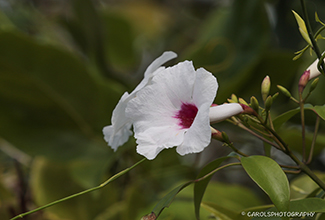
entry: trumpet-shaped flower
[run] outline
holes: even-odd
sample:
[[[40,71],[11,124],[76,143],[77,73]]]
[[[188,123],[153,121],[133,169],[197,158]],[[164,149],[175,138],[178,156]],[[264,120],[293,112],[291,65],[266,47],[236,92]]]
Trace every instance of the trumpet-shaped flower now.
[[[210,73],[202,68],[195,70],[191,62],[186,61],[178,64],[172,67],[167,68],[155,75],[152,79],[151,83],[139,91],[136,96],[128,102],[126,109],[126,117],[132,119],[136,140],[137,138],[137,152],[149,159],[154,159],[161,150],[177,146],[176,151],[181,155],[201,152],[210,143],[211,139],[210,119],[218,121],[242,112],[243,110],[240,104],[235,103],[213,107],[210,113],[210,107],[215,97],[218,87],[217,79]]]
[[[131,93],[125,92],[119,101],[113,112],[111,120],[112,125],[104,127],[103,130],[104,138],[113,149],[115,150],[120,146],[124,144],[132,133],[130,129],[132,125],[132,121],[125,115],[125,110],[128,103],[131,99],[135,97],[137,93],[147,85],[151,80],[153,76],[159,72],[164,70],[166,67],[161,67],[164,63],[178,56],[173,52],[165,52],[159,57],[151,63],[144,73],[144,79],[140,83]]]

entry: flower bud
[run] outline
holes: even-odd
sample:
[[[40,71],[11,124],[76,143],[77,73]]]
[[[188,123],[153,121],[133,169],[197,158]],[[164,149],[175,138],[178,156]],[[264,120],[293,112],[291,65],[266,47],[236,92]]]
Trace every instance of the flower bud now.
[[[279,85],[277,85],[278,89],[286,96],[290,98],[292,97],[291,93],[284,87]]]
[[[156,220],[157,217],[156,216],[154,212],[151,213],[147,215],[142,217],[141,220]]]
[[[241,104],[240,104],[243,110],[241,113],[242,114],[248,114],[252,115],[257,116],[257,114],[255,110],[247,105]]]
[[[316,79],[312,81],[309,91],[310,92],[312,92],[316,87],[318,83],[319,79],[320,78],[316,78]]]
[[[244,99],[240,98],[238,100],[240,104],[244,104],[244,105],[248,106],[248,104]]]
[[[271,83],[269,76],[266,76],[262,82],[261,87],[261,92],[263,100],[265,101],[267,97],[268,96],[270,91]]]
[[[270,96],[268,96],[265,102],[265,111],[269,111],[272,105],[273,101],[272,97]]]
[[[228,99],[226,100],[230,103],[238,103],[238,99],[236,95],[234,94],[232,94],[230,99]]]
[[[211,128],[211,132],[212,138],[213,138],[219,141],[224,142],[225,142],[225,140],[222,135],[222,132],[219,131],[212,127],[209,128]]]
[[[225,143],[231,143],[227,134],[223,131],[224,132],[221,132],[223,139]]]
[[[275,93],[272,97],[272,102],[274,102],[274,100],[278,97],[279,93],[278,91],[277,93]]]
[[[299,93],[302,93],[307,84],[309,80],[310,74],[310,70],[306,70],[302,75],[300,78],[298,86],[298,89]]]
[[[257,99],[255,98],[257,97],[252,96],[250,100],[250,105],[258,114],[259,108],[259,104]]]

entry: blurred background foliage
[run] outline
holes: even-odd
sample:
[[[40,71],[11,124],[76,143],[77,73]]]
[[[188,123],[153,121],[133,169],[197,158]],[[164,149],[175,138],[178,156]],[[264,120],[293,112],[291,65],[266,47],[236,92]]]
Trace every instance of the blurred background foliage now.
[[[301,13],[299,1],[283,0],[137,0],[0,0],[0,170],[0,219],[8,219],[20,213],[99,184],[112,175],[137,162],[141,157],[135,153],[135,143],[133,139],[114,153],[103,139],[102,128],[109,124],[112,111],[124,91],[131,91],[142,78],[145,68],[164,51],[173,50],[180,56],[170,64],[187,59],[193,60],[195,67],[204,67],[218,77],[219,87],[216,103],[222,103],[234,93],[247,100],[254,94],[262,104],[260,94],[260,84],[266,75],[270,76],[272,83],[271,93],[278,92],[275,85],[281,84],[297,95],[297,81],[304,70],[315,58],[307,53],[299,60],[293,62],[294,53],[305,46],[291,10]],[[211,160],[230,153],[220,143],[213,141],[203,153],[181,157],[172,149],[163,151],[155,160],[146,162],[103,189],[74,199],[29,216],[23,219],[116,220],[138,219],[151,211],[157,201],[175,186],[195,177],[202,166]],[[208,188],[203,201],[225,209],[238,211],[247,207],[270,203],[269,199],[254,184],[240,168],[226,170],[217,174]],[[194,219],[193,190],[189,187],[180,193],[172,205],[158,218],[168,220]],[[248,153],[263,154],[263,143],[227,123],[220,123],[216,128],[226,131],[237,147]],[[300,147],[299,117],[294,117],[279,131],[291,147],[299,151]],[[313,16],[316,10],[321,20],[325,21],[325,3],[321,0],[307,1],[313,27],[318,28]],[[325,145],[324,123],[322,123],[316,150],[315,169],[324,170],[322,149]],[[275,116],[296,106],[280,93],[273,107]],[[324,105],[325,99],[323,90],[325,83],[322,76],[318,87],[309,100],[313,104]],[[307,113],[307,123],[309,131],[313,131],[314,116]],[[214,218],[209,209],[202,209],[201,219]],[[319,41],[321,50],[324,51],[324,42]],[[274,152],[274,157],[286,161],[280,156]],[[296,193],[293,198],[302,197]]]

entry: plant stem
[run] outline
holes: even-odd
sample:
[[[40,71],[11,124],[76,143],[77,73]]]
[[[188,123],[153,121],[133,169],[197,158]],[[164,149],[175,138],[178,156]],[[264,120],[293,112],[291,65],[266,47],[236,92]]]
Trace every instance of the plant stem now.
[[[317,56],[320,61],[321,63],[322,61],[321,56],[322,58],[322,56],[318,47],[315,39],[314,36],[310,23],[307,12],[306,7],[305,1],[304,0],[300,0],[301,5],[305,22],[306,22],[306,26],[308,34],[312,44],[313,49],[315,52]],[[325,74],[324,71],[325,70],[324,63],[322,63],[320,72],[324,75]]]
[[[226,141],[224,144],[229,146],[234,152],[242,156],[247,157],[248,157],[248,155],[242,152],[235,147],[234,146],[232,142],[227,143]]]
[[[45,205],[35,209],[18,215],[13,218],[9,219],[11,220],[15,220],[21,218],[22,218],[25,216],[36,212],[52,206],[57,204],[68,200],[87,193],[100,189],[104,187],[114,180],[121,176],[127,172],[131,170],[141,163],[147,159],[145,158],[128,168],[116,174],[107,180],[103,183],[98,186],[91,188],[75,194],[69,196],[55,201],[51,203]]]
[[[307,174],[310,178],[314,180],[314,181],[318,186],[324,190],[325,190],[325,183],[321,180],[310,170],[308,166],[297,158],[291,151],[287,146],[286,144],[278,134],[273,130],[267,126],[265,126],[275,137],[279,142],[283,146],[279,146],[282,147],[285,149],[284,153],[285,153],[292,158],[293,161],[300,167],[303,172]]]
[[[288,154],[299,166],[303,172],[307,174],[318,186],[324,190],[325,190],[325,183],[321,180],[311,171],[307,165],[302,162],[290,151],[289,150]]]
[[[290,170],[282,170],[286,173],[291,174],[298,174],[302,171],[300,170],[294,170],[296,171]]]
[[[276,144],[270,141],[258,134],[253,131],[245,126],[241,123],[238,121],[232,123],[234,123],[234,124],[250,133],[258,138],[263,141],[271,145],[280,150],[281,150],[279,146]]]
[[[299,100],[301,101],[299,101],[301,117],[301,124],[302,132],[301,130],[302,136],[302,150],[303,162],[307,161],[306,160],[306,148],[305,131],[305,124],[304,107],[304,102],[302,96],[302,92],[299,92]]]
[[[215,169],[209,173],[200,178],[197,179],[192,182],[198,182],[203,180],[212,175],[216,172],[224,168],[237,165],[241,165],[241,163],[239,162],[233,162],[235,163],[230,163],[223,166],[219,167]]]
[[[307,161],[306,164],[309,164],[311,162],[313,155],[314,148],[316,141],[317,136],[320,122],[320,118],[321,117],[317,116],[316,120],[314,133],[311,145],[309,156]]]

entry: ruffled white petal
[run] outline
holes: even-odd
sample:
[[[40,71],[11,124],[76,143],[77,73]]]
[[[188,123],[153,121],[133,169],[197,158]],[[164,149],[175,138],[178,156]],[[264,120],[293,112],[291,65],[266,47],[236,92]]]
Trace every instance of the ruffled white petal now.
[[[103,130],[104,138],[112,148],[112,149],[116,150],[120,146],[124,144],[132,133],[130,129],[132,125],[132,120],[125,115],[125,110],[127,105],[130,100],[136,96],[137,92],[144,88],[152,79],[153,75],[165,69],[164,67],[160,67],[161,65],[177,56],[174,52],[169,51],[164,53],[151,63],[145,72],[145,77],[135,89],[129,95],[127,92],[123,94],[117,105],[113,111],[112,117],[111,119],[112,125],[104,127]]]
[[[129,101],[126,110],[126,116],[132,119],[136,140],[137,138],[137,152],[149,159],[154,159],[161,150],[177,146],[177,152],[182,155],[189,153],[201,152],[210,142],[211,138],[211,134],[209,120],[209,108],[214,99],[218,85],[214,76],[203,69],[195,70],[191,62],[185,61],[161,71],[152,78],[151,83],[137,93],[136,97]],[[176,116],[181,107],[185,103],[193,104],[198,108],[198,112],[190,128],[182,128],[179,124],[179,120]]]
[[[184,155],[190,153],[197,153],[203,151],[204,148],[208,146],[211,140],[211,134],[209,118],[209,109],[215,97],[218,88],[218,84],[216,78],[209,72],[202,68],[197,70],[195,83],[193,89],[193,101],[199,109],[195,119],[193,123],[186,133],[184,139],[183,143],[177,147],[177,151],[180,155]]]
[[[103,132],[105,141],[109,144],[114,151],[116,151],[118,147],[119,146],[123,145],[128,140],[130,135],[132,135],[132,131],[130,129],[132,124],[130,123],[125,123],[120,129],[116,129],[113,125],[107,126],[103,128]]]
[[[216,123],[224,120],[235,115],[239,114],[243,112],[243,109],[241,105],[237,103],[226,103],[228,104],[224,104],[216,106],[210,107],[209,115],[210,121],[210,123]]]
[[[176,150],[180,155],[183,155],[191,153],[196,153],[200,152],[204,150],[204,148],[208,146],[211,140],[211,132],[208,115],[209,109],[210,104],[207,103],[202,105],[199,109],[195,119],[193,122],[192,126],[188,129],[184,136],[184,140],[182,144],[177,147]]]
[[[139,149],[145,149],[145,146],[163,146],[163,148],[167,148],[175,146],[175,144],[180,144],[182,136],[181,131],[179,134],[179,127],[177,123],[177,118],[174,117],[177,110],[170,99],[164,83],[158,80],[158,83],[154,77],[151,84],[147,86],[138,92],[136,97],[129,102],[126,109],[126,116],[132,119],[136,140],[137,138],[138,150],[143,155]],[[168,71],[158,74],[164,78],[169,78],[170,76]]]
[[[153,76],[157,73],[165,69],[165,67],[161,67],[162,65],[168,61],[177,57],[177,54],[171,51],[165,51],[161,56],[156,59],[149,65],[144,74],[144,78],[132,92],[131,95],[135,94],[137,92],[149,83]]]
[[[150,129],[145,132],[139,133],[136,135],[137,141],[137,152],[145,157],[150,160],[154,159],[158,154],[160,152],[164,149],[167,149],[181,144],[183,140],[184,136],[184,132],[175,130],[166,126],[168,127],[155,127]]]
[[[125,111],[126,105],[130,96],[126,91],[121,98],[113,111],[112,117],[111,122],[112,120],[112,125],[104,127],[103,129],[104,139],[108,142],[109,146],[116,151],[117,147],[122,145],[127,141],[129,137],[132,133],[130,130],[131,126],[131,122],[130,119],[126,118],[125,115]]]
[[[152,80],[156,85],[162,88],[160,93],[158,97],[165,95],[170,101],[176,109],[180,108],[182,103],[192,101],[193,86],[195,82],[196,77],[196,73],[191,61],[184,61],[174,66],[167,68],[160,73],[155,75]]]
[[[217,89],[218,91],[218,86],[217,79],[209,72],[202,68],[199,68],[197,71],[196,78],[193,91],[193,97],[194,103],[198,106],[202,105],[204,103],[210,103],[210,105],[211,105],[216,95]]]

